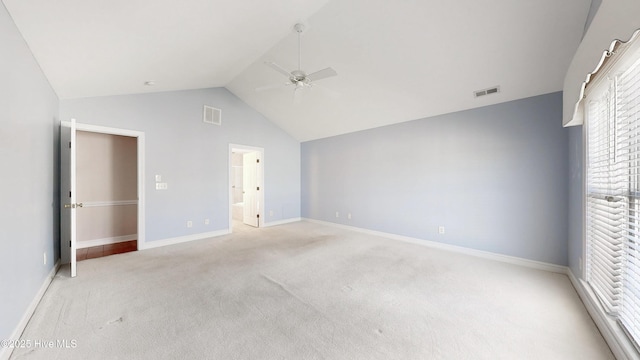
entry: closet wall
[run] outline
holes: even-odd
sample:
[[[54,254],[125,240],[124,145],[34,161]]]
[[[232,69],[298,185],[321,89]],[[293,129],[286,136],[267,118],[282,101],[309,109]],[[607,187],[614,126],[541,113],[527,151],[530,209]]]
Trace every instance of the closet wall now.
[[[89,132],[77,131],[77,201],[83,203],[83,207],[77,210],[77,234],[78,248],[81,248],[137,239],[137,138]]]

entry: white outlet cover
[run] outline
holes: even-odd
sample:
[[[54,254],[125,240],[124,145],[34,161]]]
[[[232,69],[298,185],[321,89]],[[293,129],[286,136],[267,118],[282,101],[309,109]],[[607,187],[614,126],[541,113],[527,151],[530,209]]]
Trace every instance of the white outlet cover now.
[[[210,219],[205,219],[204,222],[205,225],[209,225],[210,221]]]
[[[193,226],[193,222],[191,221],[187,221],[187,227],[190,228]]]

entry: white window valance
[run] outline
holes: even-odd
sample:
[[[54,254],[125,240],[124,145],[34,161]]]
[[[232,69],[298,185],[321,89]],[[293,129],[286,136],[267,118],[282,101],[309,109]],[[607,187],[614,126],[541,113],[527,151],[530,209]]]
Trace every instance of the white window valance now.
[[[563,88],[563,126],[581,125],[583,121],[583,113],[575,111],[583,107],[575,105],[583,97],[587,74],[594,73],[601,65],[602,55],[608,51],[614,50],[611,46],[613,40],[620,39],[620,43],[628,42],[640,27],[640,0],[602,0],[585,34],[578,47],[565,76]]]
[[[614,40],[606,50],[604,50],[594,70],[587,74],[585,79],[580,86],[578,100],[573,102],[573,112],[570,121],[564,123],[565,126],[578,125],[582,124],[584,121],[584,107],[583,102],[587,88],[594,86],[603,77],[599,77],[598,74],[606,74],[616,63],[632,42],[633,43],[640,35],[640,29],[637,29],[627,41],[619,40]]]

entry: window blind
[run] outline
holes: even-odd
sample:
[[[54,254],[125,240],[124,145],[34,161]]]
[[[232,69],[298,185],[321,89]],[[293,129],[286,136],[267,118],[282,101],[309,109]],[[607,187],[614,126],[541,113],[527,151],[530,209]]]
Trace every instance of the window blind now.
[[[635,62],[628,61],[608,73],[606,80],[601,82],[587,97],[586,121],[587,139],[586,214],[586,262],[585,277],[608,314],[616,318],[636,344],[640,343],[640,233],[640,56],[640,52],[635,52]]]
[[[625,184],[620,177],[615,156],[615,125],[614,116],[615,110],[614,81],[602,85],[606,88],[601,95],[589,100],[587,115],[588,132],[587,201],[587,258],[586,279],[600,299],[606,311],[612,315],[616,315],[619,309],[621,293],[620,286],[622,261],[621,257],[624,211],[624,202],[619,200],[624,194]]]
[[[624,218],[622,242],[623,247],[622,254],[622,292],[620,314],[620,321],[636,342],[640,343],[640,267],[638,242],[640,241],[640,100],[640,58],[632,66],[616,79],[616,108],[615,119],[617,123],[616,148],[618,159],[623,164],[627,182],[626,214]]]

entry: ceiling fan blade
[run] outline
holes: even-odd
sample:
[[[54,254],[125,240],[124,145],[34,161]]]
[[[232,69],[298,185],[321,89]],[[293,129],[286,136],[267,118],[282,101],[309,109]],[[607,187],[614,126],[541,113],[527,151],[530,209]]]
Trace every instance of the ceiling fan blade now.
[[[273,62],[265,62],[265,64],[278,72],[288,77],[291,77],[291,73],[285,69]]]
[[[258,92],[266,91],[279,88],[283,88],[283,87],[287,86],[287,83],[274,83],[276,84],[272,84],[259,87],[255,88],[255,91]]]
[[[305,77],[311,81],[315,81],[334,76],[338,75],[336,71],[330,67],[323,69],[310,74]]]

